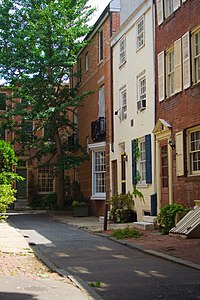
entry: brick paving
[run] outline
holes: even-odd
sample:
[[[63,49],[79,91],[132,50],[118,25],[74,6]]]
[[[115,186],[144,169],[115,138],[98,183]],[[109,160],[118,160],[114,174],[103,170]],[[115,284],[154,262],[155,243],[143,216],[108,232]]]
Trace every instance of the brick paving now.
[[[140,230],[143,235],[138,238],[132,238],[126,239],[129,243],[133,243],[136,245],[144,247],[145,249],[158,251],[159,252],[176,257],[180,259],[187,260],[200,265],[200,239],[187,239],[176,235],[170,236],[172,235],[161,235],[158,230]],[[108,231],[104,233],[111,234],[112,231]]]
[[[1,252],[0,250],[0,277],[5,276],[24,276],[32,279],[47,278],[69,283],[71,284],[71,281],[67,278],[62,277],[48,269],[33,253],[11,253]]]

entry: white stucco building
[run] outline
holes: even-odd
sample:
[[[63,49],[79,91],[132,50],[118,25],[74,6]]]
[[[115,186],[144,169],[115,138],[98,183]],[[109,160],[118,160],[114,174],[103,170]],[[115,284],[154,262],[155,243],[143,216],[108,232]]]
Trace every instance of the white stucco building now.
[[[155,161],[154,136],[152,132],[155,125],[155,101],[154,50],[154,8],[152,0],[133,0],[134,5],[131,6],[131,0],[129,0],[129,10],[123,10],[123,1],[121,2],[122,8],[122,12],[121,27],[111,40],[111,44],[113,57],[113,145],[111,145],[111,194],[120,193],[133,192],[133,188],[136,183],[137,189],[143,194],[144,199],[135,198],[135,208],[138,220],[142,220],[144,215],[156,214],[154,209],[156,204],[155,188],[155,173],[154,169]],[[139,159],[135,159],[135,146],[133,146],[138,144],[140,154]]]

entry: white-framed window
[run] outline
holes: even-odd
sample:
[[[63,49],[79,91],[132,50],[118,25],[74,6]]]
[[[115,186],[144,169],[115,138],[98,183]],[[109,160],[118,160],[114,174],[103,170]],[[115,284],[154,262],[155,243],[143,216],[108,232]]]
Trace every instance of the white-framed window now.
[[[165,0],[165,16],[166,18],[172,14],[174,10],[174,0]]]
[[[189,170],[189,174],[192,175],[199,175],[200,173],[200,126],[197,127],[189,130],[188,131],[188,152],[189,158],[188,156]]]
[[[138,162],[138,166],[140,177],[140,183],[146,183],[146,145],[145,140],[141,140],[140,142],[139,140],[139,146],[140,154]]]
[[[98,102],[99,106],[99,117],[105,117],[105,87],[103,84],[99,89],[99,104]]]
[[[194,33],[194,46],[193,44],[194,50],[193,49],[194,54],[194,75],[195,83],[199,82],[200,80],[200,29],[198,32]]]
[[[99,61],[100,63],[103,59],[103,30],[99,31]]]
[[[126,119],[127,117],[127,94],[126,87],[124,87],[124,88],[120,90],[120,107],[121,115],[120,113],[121,121],[122,121]]]
[[[49,166],[44,166],[39,168],[38,169],[38,175],[37,179],[38,187],[38,192],[41,193],[49,193],[54,191],[53,180],[54,182],[52,168]]]
[[[137,50],[144,46],[145,42],[145,30],[144,19],[144,15],[136,24],[136,40]]]
[[[101,151],[100,149],[98,150],[93,151],[93,195],[100,196],[105,196],[106,190],[106,173],[105,154],[105,150],[102,149]]]
[[[119,42],[119,64],[120,66],[126,62],[126,38],[124,35],[121,40]]]
[[[138,91],[137,108],[138,110],[142,110],[146,108],[146,76],[145,74],[143,75],[138,77]]]
[[[6,109],[6,101],[7,97],[6,93],[0,93],[0,111],[5,111]]]
[[[167,53],[167,95],[168,97],[173,95],[174,93],[174,49],[173,49]]]
[[[85,55],[85,72],[87,72],[89,68],[89,58],[88,51]]]

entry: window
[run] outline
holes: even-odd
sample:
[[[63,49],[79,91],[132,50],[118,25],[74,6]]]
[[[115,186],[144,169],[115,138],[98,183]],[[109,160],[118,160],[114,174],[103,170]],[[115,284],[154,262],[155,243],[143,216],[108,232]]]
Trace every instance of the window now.
[[[152,165],[151,144],[151,134],[147,134],[144,138],[141,138],[141,140],[136,139],[131,141],[132,149],[132,183],[134,186],[137,182],[137,170],[139,171],[140,179],[140,183],[152,184]],[[138,151],[138,147],[140,152],[140,156],[138,162],[136,159],[136,154]]]
[[[189,131],[188,134],[188,138],[189,160],[189,166],[190,172],[189,172],[191,175],[200,174],[200,129],[199,126],[196,130],[194,129]]]
[[[103,31],[102,29],[99,33],[99,61],[100,63],[103,59]]]
[[[82,72],[81,67],[82,69],[81,62],[81,58],[78,59],[77,72],[78,84],[80,84],[82,79]]]
[[[170,96],[174,94],[174,50],[171,50],[171,51],[167,53],[167,96]]]
[[[125,63],[126,61],[126,40],[124,36],[120,41],[119,44],[119,53],[120,51],[119,56],[119,64],[121,65]]]
[[[25,135],[32,136],[33,134],[33,121],[29,121],[25,120],[22,124],[22,130]]]
[[[99,106],[99,117],[105,117],[105,89],[104,85],[100,87],[99,92],[99,104],[98,102]]]
[[[137,108],[138,110],[142,110],[146,108],[146,76],[141,76],[143,77],[138,77],[138,93]]]
[[[93,195],[98,195],[105,194],[106,192],[106,176],[105,155],[105,151],[103,150],[98,150],[93,152],[93,172],[94,170],[93,177]]]
[[[195,78],[195,82],[199,82],[200,80],[200,31],[198,31],[198,32],[194,34],[194,70]]]
[[[165,0],[165,16],[166,18],[172,14],[174,10],[174,6],[173,5],[174,0]]]
[[[87,72],[89,68],[89,62],[88,51],[85,55],[85,72]]]
[[[6,93],[0,93],[0,110],[2,111],[6,110]]]
[[[164,17],[167,18],[181,6],[181,0],[157,0],[157,19],[158,25],[162,24],[164,20]],[[182,0],[182,2],[185,2],[187,0]],[[163,4],[164,2],[164,6]]]
[[[126,88],[125,88],[121,90],[120,91],[120,103],[121,117],[121,121],[125,120],[127,117],[127,97]]]
[[[140,49],[143,45],[144,47],[144,17],[143,17],[137,22],[136,27],[136,36],[137,40],[136,45],[137,45],[137,49]]]
[[[140,176],[140,182],[142,183],[146,183],[146,148],[145,141],[140,141],[139,145],[140,155],[138,163],[138,167]]]
[[[53,174],[52,169],[48,166],[44,166],[40,168],[38,168],[38,192],[43,193],[48,193],[53,192]]]
[[[6,140],[6,131],[3,125],[1,125],[0,128],[0,140]]]

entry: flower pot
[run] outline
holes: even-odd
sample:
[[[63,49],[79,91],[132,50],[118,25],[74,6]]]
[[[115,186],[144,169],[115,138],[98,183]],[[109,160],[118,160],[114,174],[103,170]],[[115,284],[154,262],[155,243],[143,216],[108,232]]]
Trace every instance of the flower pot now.
[[[76,217],[87,217],[88,215],[88,204],[85,203],[81,203],[79,204],[73,208],[73,216]]]

